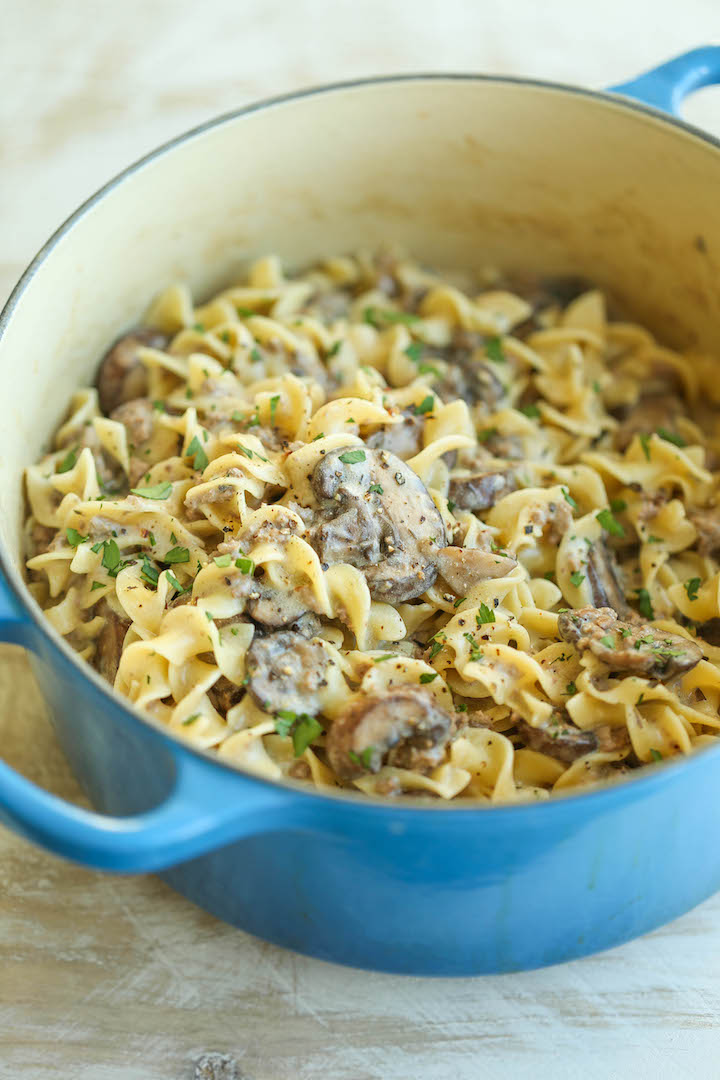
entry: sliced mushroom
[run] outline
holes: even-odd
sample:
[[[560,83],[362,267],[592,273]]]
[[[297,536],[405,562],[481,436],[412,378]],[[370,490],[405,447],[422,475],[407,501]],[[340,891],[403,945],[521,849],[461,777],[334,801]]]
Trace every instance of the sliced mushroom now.
[[[156,330],[139,328],[120,337],[113,345],[101,361],[97,378],[100,406],[103,412],[108,415],[120,404],[145,395],[147,391],[147,378],[145,369],[137,355],[139,348],[144,347],[163,349],[167,346],[169,338]]]
[[[698,636],[710,645],[716,647],[720,646],[720,618],[715,617],[698,625],[697,630]]]
[[[214,685],[208,691],[208,696],[214,708],[224,717],[225,717],[230,709],[240,702],[244,694],[244,688],[236,685],[225,676],[221,675]]]
[[[460,398],[472,404],[482,402],[491,408],[497,405],[502,399],[505,391],[502,383],[493,370],[491,365],[484,361],[483,345],[484,341],[481,335],[458,329],[455,334],[452,344],[444,349],[436,350],[448,364],[448,369],[441,378],[435,382],[434,387],[444,400]]]
[[[543,503],[534,508],[529,517],[529,522],[541,529],[544,541],[552,545],[558,545],[572,524],[573,520],[569,505],[564,501],[553,501],[548,503]]]
[[[681,636],[663,631],[644,623],[631,623],[620,620],[613,609],[587,607],[561,614],[558,618],[558,633],[563,640],[573,645],[580,653],[589,651],[614,671],[662,681],[667,681],[692,669],[702,657],[702,650],[693,642]]]
[[[678,417],[684,413],[682,402],[677,397],[664,394],[643,397],[631,410],[626,412],[615,432],[614,441],[618,450],[623,451],[628,447],[635,435],[654,432],[661,427],[673,432]]]
[[[450,477],[448,496],[461,510],[480,511],[491,508],[504,496],[517,489],[518,485],[515,473],[511,470],[497,470]]]
[[[331,767],[342,780],[351,780],[367,772],[377,773],[384,764],[417,771],[426,771],[441,763],[453,729],[453,719],[426,691],[409,686],[403,686],[376,697],[360,699],[352,704],[334,720],[327,737],[326,750]]]
[[[502,577],[511,572],[517,565],[516,560],[509,556],[484,550],[455,547],[445,547],[436,554],[436,565],[441,575],[456,595],[465,595],[475,585],[481,581]]]
[[[93,664],[100,674],[112,685],[115,680],[122,652],[125,637],[130,625],[130,621],[122,618],[114,612],[108,603],[103,600],[98,606],[97,613],[105,618],[105,622],[96,640],[96,648],[93,660]]]
[[[598,747],[598,738],[592,730],[582,730],[575,725],[563,710],[554,710],[548,723],[542,726],[533,726],[517,715],[514,716],[517,731],[524,745],[533,750],[570,764],[578,758],[595,751]]]
[[[620,571],[614,555],[603,539],[594,542],[589,551],[586,567],[588,582],[590,586],[594,606],[598,608],[612,608],[619,616],[625,616],[630,613],[620,581]]]
[[[247,655],[246,664],[249,692],[260,707],[271,714],[284,709],[295,713],[315,715],[320,709],[320,691],[327,685],[326,672],[330,661],[326,652],[317,641],[309,640],[302,632],[284,630],[254,638]]]
[[[416,455],[422,448],[422,437],[424,425],[424,416],[414,416],[413,411],[405,411],[402,422],[384,427],[369,436],[365,441],[367,446],[373,449],[386,449],[404,460]]]
[[[127,431],[127,437],[131,450],[139,448],[151,438],[153,433],[156,413],[149,398],[141,397],[132,399],[124,402],[111,411],[110,418],[123,424]]]
[[[394,603],[404,602],[423,594],[434,582],[438,573],[434,559],[446,540],[442,518],[419,477],[399,458],[387,451],[374,449],[358,450],[356,445],[331,450],[316,466],[312,479],[313,490],[320,504],[318,523],[310,530],[309,539],[324,564],[343,562],[361,569],[374,599]]]
[[[697,550],[702,556],[711,556],[720,551],[720,508],[709,508],[691,511],[688,516],[698,533]]]

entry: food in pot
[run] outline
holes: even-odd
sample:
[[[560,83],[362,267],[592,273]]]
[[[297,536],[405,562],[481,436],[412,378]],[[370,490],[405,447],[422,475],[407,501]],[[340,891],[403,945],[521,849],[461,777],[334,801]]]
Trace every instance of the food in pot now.
[[[720,512],[717,506],[720,424],[707,403],[716,397],[713,360],[686,357],[658,345],[643,326],[608,320],[600,291],[482,286],[385,254],[332,258],[293,277],[271,256],[252,265],[247,280],[196,306],[185,286],[173,285],[151,303],[142,325],[115,341],[99,364],[96,386],[77,391],[50,452],[27,472],[30,585],[55,629],[133,705],[180,737],[266,777],[387,797],[500,802],[532,800],[620,777],[706,744],[720,729]]]

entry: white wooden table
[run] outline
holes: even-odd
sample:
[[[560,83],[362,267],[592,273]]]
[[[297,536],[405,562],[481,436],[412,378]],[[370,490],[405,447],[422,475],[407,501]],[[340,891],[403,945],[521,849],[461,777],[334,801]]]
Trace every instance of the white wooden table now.
[[[229,929],[174,894],[155,878],[111,878],[68,865],[0,831],[0,1079],[29,1080],[458,1080],[489,1078],[661,1080],[720,1077],[720,895],[666,928],[625,947],[559,968],[513,976],[434,981],[367,974],[301,958]],[[124,0],[119,4],[74,0],[6,3],[0,47],[0,107],[0,293],[7,293],[23,266],[64,216],[111,175],[154,145],[208,117],[260,97],[313,83],[389,71],[458,70],[518,73],[598,86],[617,82],[676,52],[717,38],[720,28],[718,0],[635,0],[583,5],[573,0],[475,0],[204,0]],[[4,758],[56,793],[77,799],[77,789],[53,740],[22,653],[0,646],[0,745]],[[686,114],[720,134],[720,91],[697,95]]]

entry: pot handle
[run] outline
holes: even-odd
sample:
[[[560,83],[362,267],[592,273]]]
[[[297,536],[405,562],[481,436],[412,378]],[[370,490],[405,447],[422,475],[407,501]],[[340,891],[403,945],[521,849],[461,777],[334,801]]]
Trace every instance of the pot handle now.
[[[682,101],[692,92],[704,86],[720,82],[720,46],[704,46],[687,52],[658,66],[630,81],[610,87],[609,91],[630,97],[640,102],[678,116]]]
[[[162,737],[165,748],[174,756],[175,784],[163,803],[146,812],[126,817],[103,815],[74,805],[43,790],[0,760],[0,820],[22,835],[61,856],[95,868],[120,872],[146,872],[164,869],[250,835],[259,834],[287,824],[290,804],[304,802],[302,796],[245,774],[228,772],[224,767],[205,760],[148,728],[148,737]],[[32,624],[0,577],[0,641],[32,647]],[[300,806],[293,807],[293,822],[299,817]]]

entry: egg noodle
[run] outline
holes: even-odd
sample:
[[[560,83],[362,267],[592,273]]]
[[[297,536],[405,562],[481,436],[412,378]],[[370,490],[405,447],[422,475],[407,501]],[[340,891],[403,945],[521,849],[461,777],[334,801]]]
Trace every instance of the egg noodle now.
[[[78,390],[48,455],[27,470],[29,581],[50,623],[136,707],[175,734],[261,776],[378,793],[513,803],[607,780],[710,743],[720,729],[720,517],[715,509],[720,461],[720,386],[712,359],[669,351],[641,326],[607,319],[603,295],[595,289],[567,296],[545,284],[510,293],[488,275],[480,292],[457,275],[437,276],[409,261],[382,254],[332,258],[300,276],[287,277],[275,256],[256,261],[246,280],[197,307],[184,284],[170,287],[152,302],[141,329],[116,342],[101,365],[97,387]]]

